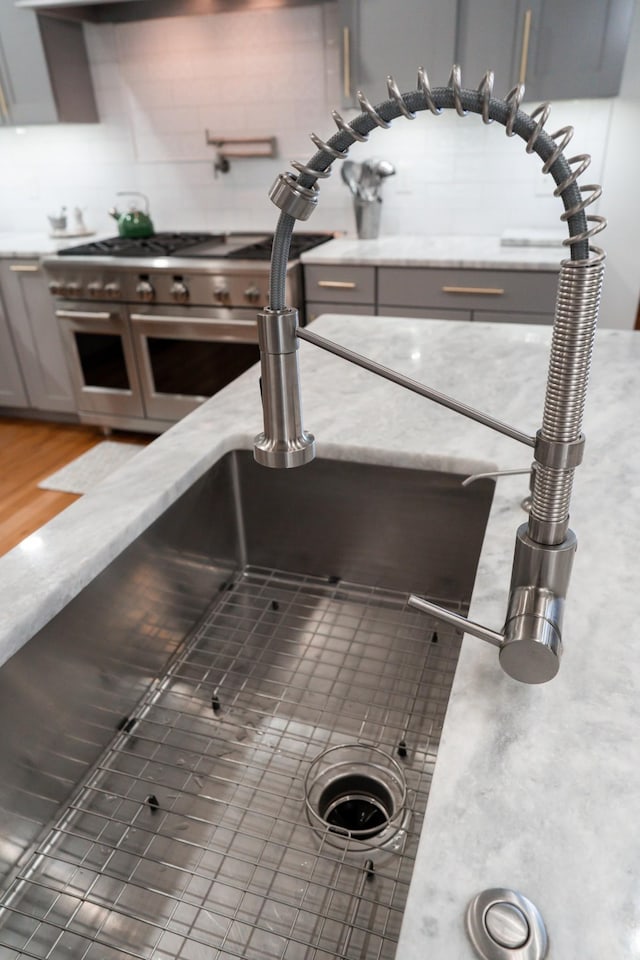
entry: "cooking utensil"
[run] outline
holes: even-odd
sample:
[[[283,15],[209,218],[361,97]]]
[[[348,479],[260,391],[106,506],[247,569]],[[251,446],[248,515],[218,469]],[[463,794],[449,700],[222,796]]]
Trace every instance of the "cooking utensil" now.
[[[354,197],[359,196],[359,180],[361,172],[361,164],[347,159],[342,165],[341,170],[342,179],[346,183]]]
[[[149,202],[147,196],[137,191],[118,191],[117,196],[138,196],[143,198],[145,206],[144,211],[139,210],[134,204],[130,205],[129,210],[125,213],[121,213],[114,207],[110,209],[109,214],[118,222],[118,232],[121,237],[132,238],[144,238],[154,235],[154,227],[149,214]]]

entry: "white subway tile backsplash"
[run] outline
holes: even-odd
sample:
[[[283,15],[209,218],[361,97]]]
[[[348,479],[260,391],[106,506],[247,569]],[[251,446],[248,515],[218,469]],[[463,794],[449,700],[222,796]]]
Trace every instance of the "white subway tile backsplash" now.
[[[139,189],[148,192],[157,229],[273,229],[279,214],[267,198],[271,183],[292,159],[306,161],[316,151],[308,136],[311,130],[328,139],[336,130],[330,111],[339,106],[341,81],[336,4],[325,2],[310,5],[142,21],[138,23],[85,25],[85,32],[101,119],[98,125],[31,127],[21,134],[12,129],[0,129],[0,168],[5,188],[0,214],[0,230],[42,229],[49,211],[60,205],[87,207],[86,221],[99,230],[114,228],[106,213],[118,190]],[[357,161],[377,155],[391,160],[398,172],[384,184],[383,232],[443,232],[498,233],[509,226],[557,226],[557,202],[550,197],[553,185],[540,172],[540,160],[526,155],[523,143],[507,141],[502,128],[485,128],[476,116],[462,120],[450,112],[438,118],[424,112],[412,122],[398,118],[389,130],[374,130],[368,143],[354,145],[349,157]],[[554,105],[550,127],[554,130],[568,122],[576,126],[575,149],[594,153],[593,179],[600,179],[612,101],[577,101]],[[337,165],[333,177],[321,184],[319,207],[305,228],[355,231],[351,199]],[[277,159],[232,159],[230,173],[214,177],[215,148],[205,143],[205,129],[220,137],[277,137]],[[383,81],[368,96],[384,95]]]

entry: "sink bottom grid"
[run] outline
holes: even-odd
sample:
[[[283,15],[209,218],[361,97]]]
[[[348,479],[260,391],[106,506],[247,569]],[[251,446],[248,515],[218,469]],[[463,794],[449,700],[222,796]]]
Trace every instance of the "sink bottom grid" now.
[[[0,916],[0,951],[5,960],[128,960],[331,960],[389,960],[394,956],[461,637],[406,606],[406,595],[337,581],[248,567],[222,589],[162,677],[156,679],[132,717],[124,718],[112,744],[41,841],[5,896]],[[325,828],[309,813],[305,785],[310,768],[325,751],[328,757],[345,748],[371,756],[372,767],[345,772],[346,794],[325,792],[324,805],[335,818]],[[391,826],[351,835],[340,825],[351,817],[357,828],[378,808],[386,815],[386,789],[374,770],[382,755],[402,777],[403,809]],[[433,597],[460,611],[462,604]]]

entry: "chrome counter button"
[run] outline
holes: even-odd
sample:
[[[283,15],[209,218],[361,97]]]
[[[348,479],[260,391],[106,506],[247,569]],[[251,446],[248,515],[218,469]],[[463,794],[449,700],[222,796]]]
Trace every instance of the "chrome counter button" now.
[[[501,902],[491,905],[485,915],[484,922],[490,936],[498,945],[512,949],[516,949],[523,946],[527,942],[529,935],[529,926],[525,916],[520,908],[508,902]]]
[[[103,292],[103,286],[101,282],[97,281],[91,281],[87,286],[87,291],[90,297],[95,298],[99,297]]]
[[[48,285],[49,292],[54,296],[57,296],[63,293],[64,289],[63,285],[60,281],[56,280],[51,280]]]
[[[73,281],[65,284],[64,287],[64,292],[66,296],[71,297],[76,297],[81,295],[82,291],[81,285],[77,282]]]
[[[496,888],[483,891],[470,902],[466,914],[466,928],[468,936],[478,956],[484,960],[544,960],[548,950],[548,937],[543,918],[534,904],[519,892],[504,888]]]

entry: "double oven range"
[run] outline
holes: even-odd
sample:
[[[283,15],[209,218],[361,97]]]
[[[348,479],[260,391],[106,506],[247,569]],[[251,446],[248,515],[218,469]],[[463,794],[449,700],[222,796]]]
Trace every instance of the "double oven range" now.
[[[256,313],[267,302],[272,234],[159,233],[147,238],[111,238],[67,248],[43,260],[65,346],[80,420],[103,428],[161,432],[241,374],[259,359]],[[332,238],[331,233],[294,233],[287,275],[287,304],[303,309],[304,297],[300,253]]]

